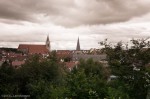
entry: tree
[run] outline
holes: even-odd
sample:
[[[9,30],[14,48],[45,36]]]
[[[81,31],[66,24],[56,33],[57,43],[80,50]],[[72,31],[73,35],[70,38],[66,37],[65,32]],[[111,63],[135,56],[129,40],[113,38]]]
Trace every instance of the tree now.
[[[15,67],[14,69],[8,62],[4,62],[0,68],[0,95],[4,95],[9,94],[10,95],[19,93],[18,92],[18,86],[15,80],[17,79],[15,79],[16,73]]]
[[[131,40],[131,47],[128,46],[128,44],[123,44],[122,42],[118,42],[117,44],[113,46],[105,40],[106,41],[99,43],[102,45],[104,45],[104,47],[103,51],[106,52],[109,65],[111,69],[111,73],[116,76],[117,76],[117,80],[121,82],[122,85],[119,86],[124,86],[124,87],[128,93],[129,97],[132,99],[146,99],[146,97],[148,90],[148,84],[147,79],[148,79],[146,75],[148,72],[146,71],[146,67],[150,62],[150,43],[149,41],[141,40],[140,39],[136,40],[132,39],[134,40]]]
[[[51,95],[52,91],[51,90],[53,89],[52,86],[60,86],[62,83],[63,78],[64,74],[63,67],[59,64],[54,56],[52,58],[50,57],[49,59],[41,60],[39,56],[35,55],[28,60],[26,62],[22,67],[18,69],[18,77],[17,77],[20,81],[19,86],[20,90],[19,90],[21,94],[26,94],[30,95],[32,99],[39,99],[43,98],[48,99],[46,98],[51,97],[52,93]]]
[[[77,68],[76,66],[72,71],[68,73],[66,80],[67,82],[66,86],[68,90],[66,93],[66,97],[76,99],[80,99],[78,98],[85,99],[104,99],[102,98],[106,97],[106,81],[107,81],[104,75],[104,71],[102,70],[104,70],[102,66],[103,65],[98,62],[95,62],[91,59],[87,60],[88,61],[81,60]]]

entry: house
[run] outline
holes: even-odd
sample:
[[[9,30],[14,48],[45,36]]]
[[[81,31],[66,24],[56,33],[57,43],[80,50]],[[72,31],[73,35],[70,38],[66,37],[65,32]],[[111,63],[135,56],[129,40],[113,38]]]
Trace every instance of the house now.
[[[87,60],[91,58],[95,61],[106,61],[106,54],[97,55],[85,54],[73,54],[72,60],[75,61],[79,61],[81,59]]]
[[[57,58],[60,60],[66,61],[65,60],[67,61],[68,59],[68,61],[72,59],[72,55],[73,51],[69,50],[57,50],[56,53]]]

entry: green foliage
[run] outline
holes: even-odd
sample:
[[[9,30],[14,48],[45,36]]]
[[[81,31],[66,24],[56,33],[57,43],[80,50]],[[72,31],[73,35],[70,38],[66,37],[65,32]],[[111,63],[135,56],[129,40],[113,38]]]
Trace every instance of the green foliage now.
[[[130,99],[128,93],[127,94],[128,87],[125,83],[124,85],[124,82],[119,81],[121,80],[116,79],[116,80],[109,82],[107,86],[107,95],[108,93],[107,98],[110,99],[120,99],[118,98],[123,99]]]
[[[70,62],[71,61],[71,57],[67,56],[68,57],[64,57],[64,62]]]
[[[15,69],[6,62],[4,62],[0,68],[0,94],[11,94],[9,95],[13,94],[17,94],[18,93],[18,89],[17,91],[18,87],[18,86],[15,81],[16,71]]]
[[[60,63],[59,65],[56,61],[52,60],[54,59],[54,57],[51,59],[41,61],[39,57],[38,56],[34,56],[32,59],[32,60],[27,61],[22,67],[22,68],[19,69],[19,79],[22,79],[22,83],[24,83],[25,89],[24,86],[22,90],[27,89],[27,93],[26,92],[24,93],[23,91],[23,94],[29,94],[31,95],[31,97],[37,96],[36,92],[37,93],[38,91],[40,96],[41,94],[41,96],[45,94],[46,96],[46,93],[50,92],[50,85],[53,84],[53,85],[58,84],[58,85],[62,82],[63,72],[64,74],[63,68],[62,70]],[[45,91],[43,90],[44,88],[45,90]]]
[[[78,99],[80,98],[83,99],[103,99],[106,95],[106,82],[103,72],[104,74],[103,69],[101,64],[97,62],[95,62],[91,59],[87,60],[88,61],[81,60],[79,65],[76,69],[76,67],[68,74],[67,78],[66,82],[67,81],[68,92],[66,93],[67,95],[66,97]]]
[[[56,59],[55,56],[49,58],[44,60],[41,59],[40,56],[36,55],[34,56],[29,58],[24,65],[20,68],[16,69],[6,63],[5,62],[1,68],[0,66],[0,95],[6,95],[4,94],[13,95],[31,95],[29,96],[33,99],[53,99],[53,98],[50,97],[57,97],[55,99],[58,97],[61,97],[63,92],[59,91],[60,92],[56,94],[56,91],[61,90],[63,90],[63,87],[58,87],[62,85],[63,85],[65,74],[65,70],[64,70],[62,65],[60,64],[55,60],[53,59]]]
[[[49,59],[54,62],[57,62],[58,60],[56,55],[56,51],[52,51],[50,54],[50,55]]]
[[[145,75],[149,72],[146,71],[146,67],[150,62],[150,43],[142,39],[143,40],[131,40],[131,45],[133,46],[129,47],[128,44],[125,44],[125,45],[121,42],[118,43],[114,46],[111,45],[107,43],[107,40],[101,43],[103,46],[103,43],[105,47],[103,50],[106,52],[110,68],[111,68],[111,73],[116,76],[117,76],[117,80],[120,82],[124,82],[119,86],[117,87],[112,87],[118,90],[116,91],[120,90],[120,86],[125,86],[124,87],[128,93],[127,93],[131,99],[145,99],[148,91],[148,88],[149,82],[146,81],[150,79]],[[122,92],[124,92],[123,89]]]

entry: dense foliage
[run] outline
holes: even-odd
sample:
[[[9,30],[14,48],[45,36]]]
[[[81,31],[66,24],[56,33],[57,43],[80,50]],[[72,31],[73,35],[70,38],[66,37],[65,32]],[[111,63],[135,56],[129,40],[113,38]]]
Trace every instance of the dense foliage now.
[[[149,64],[150,58],[150,43],[143,40],[131,40],[132,46],[125,46],[120,42],[114,46],[108,44],[106,39],[106,41],[100,43],[105,46],[103,50],[107,55],[107,58],[109,67],[104,66],[102,63],[97,62],[90,59],[86,61],[82,59],[77,66],[76,66],[70,71],[66,68],[64,64],[58,61],[57,57],[55,52],[52,52],[50,56],[46,59],[42,59],[36,55],[28,59],[25,64],[21,67],[16,69],[6,62],[0,67],[0,95],[30,95],[30,99],[145,99],[149,99],[150,95],[149,89],[150,79],[150,68]],[[112,74],[116,79],[110,80]]]
[[[114,88],[125,94],[126,94],[124,99],[128,99],[126,98],[133,99],[146,99],[146,97],[149,97],[148,99],[150,98],[148,95],[148,90],[150,86],[150,48],[150,42],[143,39],[134,40],[131,40],[130,46],[127,44],[123,44],[122,42],[118,42],[115,46],[113,46],[110,44],[108,44],[107,39],[103,42],[100,43],[106,47],[102,50],[105,51],[107,53],[107,57],[109,64],[109,66],[111,70],[111,74],[116,76],[118,78],[113,82],[112,86],[114,86]],[[114,85],[118,84],[117,85],[117,86]],[[124,97],[124,96],[125,95],[121,96]]]

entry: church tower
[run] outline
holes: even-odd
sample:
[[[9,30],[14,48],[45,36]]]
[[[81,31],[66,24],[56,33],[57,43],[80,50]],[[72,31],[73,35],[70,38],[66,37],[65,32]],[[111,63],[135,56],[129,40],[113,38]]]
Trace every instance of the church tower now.
[[[76,49],[76,51],[80,51],[80,46],[79,37],[78,37]]]
[[[48,34],[46,41],[46,47],[50,52],[50,43],[49,36]]]

